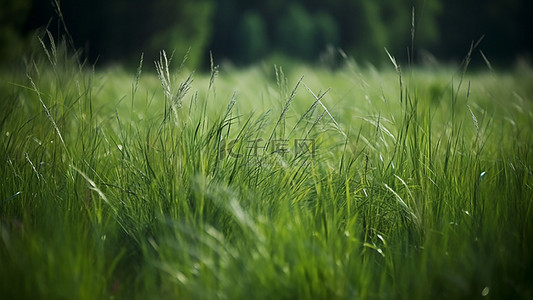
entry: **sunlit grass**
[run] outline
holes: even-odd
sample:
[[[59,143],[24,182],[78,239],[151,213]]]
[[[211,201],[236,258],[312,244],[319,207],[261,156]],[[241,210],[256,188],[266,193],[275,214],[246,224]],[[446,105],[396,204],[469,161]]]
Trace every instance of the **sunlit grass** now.
[[[243,70],[226,70],[213,65],[211,74],[198,74],[182,68],[163,54],[157,64],[140,60],[140,69],[131,73],[118,69],[97,72],[79,64],[76,57],[48,40],[43,42],[46,53],[29,59],[24,73],[2,73],[0,133],[1,152],[0,221],[0,294],[7,299],[183,298],[188,299],[398,298],[411,299],[499,297],[522,298],[533,297],[531,252],[533,184],[532,165],[533,130],[531,69],[527,67],[508,73],[463,73],[452,68],[428,69],[379,70],[359,67],[351,62],[336,70],[295,66],[288,68],[260,65]]]

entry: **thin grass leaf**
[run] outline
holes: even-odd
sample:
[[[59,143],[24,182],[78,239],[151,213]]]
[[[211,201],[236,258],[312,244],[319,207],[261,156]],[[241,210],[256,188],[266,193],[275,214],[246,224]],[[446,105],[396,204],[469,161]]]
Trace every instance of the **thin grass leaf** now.
[[[32,78],[28,75],[27,76],[28,80],[29,79],[33,89],[37,95],[40,102],[49,120],[52,124],[55,130],[58,135],[63,146],[67,152],[68,154],[68,151],[66,145],[59,129],[57,125],[51,115],[49,111],[41,97],[41,93],[38,90]]]
[[[109,205],[113,210],[116,214],[116,209],[114,205],[109,201],[105,195],[98,187],[94,181],[90,178],[82,171],[72,165],[70,165],[70,167],[80,174],[87,182],[89,185],[91,190],[95,191],[105,203]]]
[[[347,136],[344,132],[340,127],[340,126],[335,119],[331,114],[327,108],[322,102],[319,97],[316,96],[308,86],[304,83],[303,82],[304,87],[308,90],[318,103],[321,105],[324,110],[328,115],[335,125],[335,127],[344,137],[348,137]]]

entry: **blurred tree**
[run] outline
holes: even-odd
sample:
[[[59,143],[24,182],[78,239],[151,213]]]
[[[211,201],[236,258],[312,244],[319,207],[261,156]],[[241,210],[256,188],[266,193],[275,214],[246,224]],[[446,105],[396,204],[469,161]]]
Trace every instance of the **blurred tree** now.
[[[452,53],[465,55],[471,42],[478,40],[481,36],[486,35],[480,46],[490,60],[507,62],[516,59],[517,55],[531,54],[533,50],[533,22],[531,16],[533,12],[533,1],[527,0],[510,0],[506,1],[496,0],[474,0],[470,1],[448,0],[442,2],[444,13],[439,19],[439,26],[442,36],[441,43],[434,50],[438,56],[445,57]]]
[[[19,29],[22,27],[25,22],[31,7],[31,0],[0,0],[0,63],[3,64],[12,60],[20,55],[24,48],[26,43],[25,38],[21,33]]]
[[[240,10],[243,8],[238,5],[237,1],[229,0],[217,0],[215,14],[213,18],[213,35],[208,49],[212,50],[215,58],[221,57],[230,58],[236,57],[235,51],[235,47],[238,38],[233,34],[231,34],[239,25],[240,18],[237,18],[244,12]]]
[[[439,37],[436,18],[440,10],[439,0],[382,0],[378,1],[362,0],[331,0],[326,2],[318,0],[294,0],[289,2],[277,0],[256,1],[232,0],[217,0],[219,6],[215,18],[215,33],[210,48],[220,55],[238,61],[242,59],[240,52],[233,49],[232,45],[242,45],[248,41],[239,41],[242,35],[234,35],[234,28],[243,32],[244,23],[237,23],[248,10],[256,11],[263,21],[266,34],[266,40],[270,49],[282,51],[286,54],[306,60],[315,60],[328,44],[343,48],[358,58],[369,60],[376,60],[386,58],[382,48],[386,47],[392,52],[404,54],[411,43],[411,16],[412,6],[416,7],[416,46],[426,48],[437,42]]]
[[[261,16],[254,12],[246,12],[242,17],[237,32],[237,46],[235,51],[243,63],[251,63],[265,55],[267,51],[267,40],[265,24]]]
[[[415,18],[415,33],[414,42],[416,48],[427,48],[439,41],[439,35],[436,18],[440,12],[440,5],[438,0],[400,0],[363,1],[354,2],[350,8],[340,12],[343,28],[349,28],[343,34],[343,46],[356,57],[362,57],[372,61],[387,60],[383,50],[384,46],[399,59],[407,58],[407,48],[411,46],[412,13],[414,8]]]
[[[153,2],[151,17],[148,24],[149,32],[153,35],[147,41],[148,54],[157,53],[162,50],[175,51],[175,56],[179,58],[184,57],[188,52],[188,66],[197,67],[201,62],[207,58],[204,55],[206,51],[206,47],[210,37],[212,26],[210,22],[213,10],[213,6],[212,1],[208,0],[184,1],[160,0]]]
[[[117,61],[129,63],[133,66],[137,66],[140,53],[145,51],[145,59],[149,61],[154,60],[158,57],[160,51],[165,49],[168,53],[175,51],[175,56],[179,61],[185,55],[190,47],[188,63],[189,67],[197,67],[201,61],[205,61],[206,46],[209,40],[212,29],[212,15],[214,7],[214,0],[158,0],[154,1],[134,0],[78,0],[76,1],[60,1],[60,6],[67,28],[72,35],[77,47],[84,48],[92,61],[108,62]],[[51,18],[59,20],[52,7],[53,0],[33,0],[35,4],[27,30],[46,25]],[[50,29],[53,33],[62,32],[62,25],[57,22],[51,22]]]
[[[438,25],[438,20],[443,12],[443,6],[440,0],[416,0],[413,4],[415,15],[415,42],[421,47],[429,47],[437,45],[441,39],[440,33],[441,31]]]
[[[362,31],[360,35],[364,38],[357,42],[356,40],[353,47],[364,56],[374,59],[381,56],[377,53],[382,53],[384,47],[390,42],[388,39],[388,29],[385,25],[381,17],[381,13],[380,8],[382,8],[377,2],[371,1],[361,1],[360,18],[363,21],[362,24],[357,24]]]
[[[312,17],[308,13],[300,4],[294,3],[287,7],[287,9],[277,24],[276,31],[276,37],[279,48],[287,54],[300,58],[307,59],[311,59],[314,52],[314,26]]]
[[[178,60],[191,48],[188,66],[195,67],[201,63],[208,64],[208,51],[212,50],[216,59],[227,58],[239,63],[252,62],[276,50],[307,61],[315,61],[328,44],[340,47],[357,59],[374,62],[387,59],[382,48],[386,47],[399,60],[407,58],[407,50],[411,45],[411,12],[415,7],[415,58],[417,49],[427,49],[441,59],[462,59],[473,41],[486,34],[481,47],[490,59],[512,60],[519,54],[531,54],[533,47],[533,26],[530,15],[533,10],[533,0],[474,0],[470,1],[450,0],[253,0],[86,0],[65,1],[60,2],[67,27],[72,35],[77,47],[86,49],[92,61],[108,62],[116,60],[136,65],[140,52],[145,52],[146,61],[156,59],[160,50],[174,51]],[[0,0],[0,60],[7,60],[18,55],[24,47],[26,38],[35,28],[46,25],[54,17],[48,28],[60,39],[62,30],[51,4],[54,0]],[[31,14],[26,15],[31,6]]]
[[[323,51],[329,46],[338,46],[340,38],[338,25],[334,18],[329,14],[322,11],[318,11],[314,16],[314,42],[313,49],[315,49],[315,55]]]

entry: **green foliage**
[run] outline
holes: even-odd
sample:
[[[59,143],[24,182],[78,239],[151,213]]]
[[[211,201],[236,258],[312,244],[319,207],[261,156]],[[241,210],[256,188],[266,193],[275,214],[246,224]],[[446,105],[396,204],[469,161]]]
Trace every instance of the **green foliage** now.
[[[284,53],[302,59],[312,60],[317,58],[320,52],[324,51],[328,45],[338,45],[339,41],[338,27],[336,22],[329,14],[322,11],[315,14],[310,14],[305,8],[298,4],[290,4],[287,8],[276,24],[276,43]]]
[[[31,0],[3,0],[0,4],[0,65],[18,59],[20,53],[24,51],[27,42],[22,34],[18,30],[25,22],[31,7]]]
[[[330,14],[323,12],[318,12],[313,16],[314,24],[314,43],[313,48],[316,51],[322,52],[329,46],[339,46],[340,42],[339,26],[335,20]]]
[[[85,49],[91,61],[97,60],[104,63],[108,63],[116,60],[134,66],[139,56],[144,52],[147,60],[154,61],[162,49],[174,54],[182,58],[189,50],[188,66],[192,68],[199,67],[200,60],[205,59],[208,43],[210,39],[213,26],[212,19],[214,8],[214,0],[202,0],[198,1],[188,0],[181,1],[161,0],[147,2],[143,0],[97,0],[57,1],[59,5],[55,9],[52,1],[34,1],[34,9],[25,27],[40,27],[48,25],[48,29],[53,32],[65,32],[65,27],[72,36],[74,47]],[[19,32],[25,28],[17,28]],[[61,16],[55,11],[61,11]]]
[[[174,51],[174,54],[178,57],[183,57],[188,53],[188,64],[193,68],[198,67],[201,61],[205,59],[204,53],[211,34],[211,17],[213,10],[212,1],[208,0],[194,1],[160,1],[153,2],[152,20],[156,25],[151,29],[152,37],[147,38],[147,46],[149,57],[156,57],[153,55],[164,49],[170,52]]]
[[[303,7],[298,4],[290,4],[278,21],[276,29],[277,43],[287,54],[306,59],[312,58],[314,47],[313,49],[314,43],[313,39],[314,35],[314,30],[313,19]]]
[[[212,52],[216,58],[227,58],[237,63],[248,63],[256,59],[271,55],[285,55],[302,60],[316,62],[330,44],[336,48],[340,48],[359,61],[384,62],[384,46],[402,62],[410,58],[416,62],[422,56],[417,52],[407,55],[407,49],[413,48],[428,51],[440,59],[462,59],[471,42],[485,35],[481,48],[490,60],[514,61],[517,55],[526,56],[531,52],[532,28],[528,12],[532,10],[532,2],[514,0],[507,3],[499,0],[477,1],[447,0],[371,0],[293,1],[193,0],[172,1],[168,0],[145,1],[141,0],[94,0],[58,1],[63,15],[58,16],[52,4],[56,1],[38,0],[2,1],[0,12],[1,59],[8,62],[10,55],[22,52],[26,37],[35,29],[47,25],[52,32],[62,32],[65,24],[72,36],[76,47],[86,49],[91,61],[108,62],[117,61],[126,62],[133,66],[142,51],[149,61],[156,60],[160,50],[175,51],[176,57],[181,57],[191,48],[189,66],[195,68]],[[485,65],[481,59],[473,62]],[[27,18],[29,6],[32,10]]]
[[[360,43],[356,41],[355,48],[359,50],[361,54],[366,55],[370,53],[376,53],[381,45],[386,45],[389,41],[387,35],[387,29],[380,15],[380,5],[374,1],[365,1],[361,3],[361,9],[357,17],[363,21],[359,24],[360,28],[358,28],[360,34],[365,42]],[[375,59],[374,54],[372,59]]]
[[[436,0],[428,1],[361,1],[350,10],[354,19],[345,25],[350,27],[354,37],[348,44],[348,49],[352,51],[355,57],[363,56],[368,58],[372,61],[379,61],[383,56],[383,47],[394,53],[398,53],[403,59],[408,57],[405,49],[413,45],[420,49],[430,48],[439,42],[439,30],[437,26],[438,17],[441,13],[440,2]]]
[[[240,53],[227,45],[234,43],[239,45],[247,43],[250,39],[244,35],[233,36],[233,28],[238,28],[238,31],[245,31],[243,22],[234,22],[246,16],[248,11],[255,11],[262,21],[267,43],[274,52],[282,51],[286,55],[308,61],[314,61],[326,50],[328,45],[342,48],[354,56],[373,61],[381,60],[384,46],[394,53],[404,52],[406,47],[411,45],[411,36],[413,9],[415,13],[415,42],[418,47],[431,47],[439,40],[438,16],[440,12],[440,4],[439,0],[421,1],[354,1],[340,0],[324,2],[312,2],[291,1],[283,4],[279,1],[261,2],[218,1],[219,7],[225,8],[217,10],[215,17],[215,35],[210,47],[221,56],[226,56],[237,61],[242,60]],[[257,39],[262,40],[262,34]],[[258,53],[258,58],[264,53]]]
[[[238,27],[237,36],[237,41],[235,49],[238,57],[245,63],[251,63],[263,57],[267,53],[268,49],[266,26],[260,14],[253,12],[246,12],[242,17]]]

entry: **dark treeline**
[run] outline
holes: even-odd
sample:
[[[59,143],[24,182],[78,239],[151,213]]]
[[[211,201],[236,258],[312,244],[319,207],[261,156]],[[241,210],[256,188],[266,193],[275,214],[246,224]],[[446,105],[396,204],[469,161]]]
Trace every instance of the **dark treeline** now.
[[[0,60],[7,61],[19,54],[25,47],[36,29],[47,27],[55,36],[65,33],[56,5],[60,6],[66,27],[73,38],[76,47],[84,49],[90,60],[104,63],[117,61],[132,65],[143,51],[147,59],[154,59],[162,48],[174,52],[177,57],[183,57],[189,49],[188,62],[193,68],[208,63],[208,54],[211,50],[216,60],[227,59],[239,64],[247,64],[274,55],[282,56],[315,63],[326,50],[340,48],[359,61],[377,62],[385,58],[384,47],[399,58],[406,59],[411,45],[412,13],[414,7],[415,39],[415,59],[420,59],[420,53],[429,53],[440,60],[460,60],[467,52],[471,42],[485,35],[480,47],[488,58],[496,62],[507,63],[514,61],[519,56],[529,56],[533,47],[532,0],[470,0],[331,0],[327,1],[313,0],[304,1],[262,0],[160,0],[153,1],[134,0],[5,0],[0,3]]]

